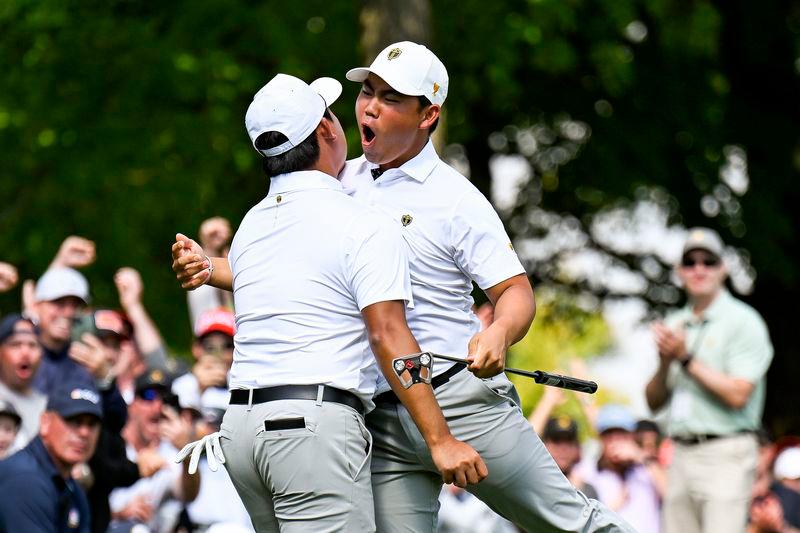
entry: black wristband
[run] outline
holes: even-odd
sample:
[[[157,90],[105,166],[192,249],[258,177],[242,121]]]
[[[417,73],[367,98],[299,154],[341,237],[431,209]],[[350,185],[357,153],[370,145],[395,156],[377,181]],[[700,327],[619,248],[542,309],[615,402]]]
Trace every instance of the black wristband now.
[[[689,365],[693,358],[693,356],[690,352],[690,354],[687,354],[686,358],[680,361],[680,363],[683,369],[686,370],[688,369],[688,365]]]

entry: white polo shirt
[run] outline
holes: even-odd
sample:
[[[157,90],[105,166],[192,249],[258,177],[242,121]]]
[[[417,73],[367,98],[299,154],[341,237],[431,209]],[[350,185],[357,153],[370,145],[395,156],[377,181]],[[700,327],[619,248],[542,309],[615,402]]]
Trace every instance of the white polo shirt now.
[[[232,269],[236,324],[234,359],[230,374],[230,388],[256,388],[292,384],[324,384],[355,393],[370,407],[379,371],[370,347],[360,310],[377,302],[397,300],[412,301],[406,253],[399,230],[384,215],[346,196],[338,179],[317,171],[303,171],[272,177],[269,194],[247,213],[234,237],[228,258]]]
[[[414,308],[407,312],[407,322],[423,351],[466,357],[469,339],[480,330],[480,322],[472,311],[473,300],[471,294],[473,280],[481,289],[487,289],[525,271],[496,212],[483,195],[462,175],[439,159],[430,140],[419,154],[398,168],[388,170],[374,181],[370,171],[377,166],[368,162],[364,156],[348,162],[339,177],[347,193],[385,212],[400,227],[407,246],[414,304]],[[451,367],[449,363],[434,361],[434,375],[441,373]],[[388,382],[381,379],[377,392],[389,390]]]

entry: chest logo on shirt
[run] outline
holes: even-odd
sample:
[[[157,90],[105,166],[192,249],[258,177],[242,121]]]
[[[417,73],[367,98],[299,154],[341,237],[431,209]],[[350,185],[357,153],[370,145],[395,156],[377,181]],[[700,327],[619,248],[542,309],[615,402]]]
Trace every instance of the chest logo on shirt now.
[[[407,227],[413,220],[412,216],[408,214],[404,214],[401,218],[401,222],[403,226],[403,227]]]

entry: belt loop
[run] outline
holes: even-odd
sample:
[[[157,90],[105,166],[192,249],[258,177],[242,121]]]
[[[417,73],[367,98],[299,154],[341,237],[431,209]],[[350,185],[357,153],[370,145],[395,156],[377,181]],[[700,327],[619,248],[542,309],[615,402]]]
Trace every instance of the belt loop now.
[[[248,405],[247,410],[248,412],[252,410],[253,400],[253,394],[254,390],[255,389],[251,388],[248,391]]]
[[[316,403],[317,406],[321,406],[323,402],[323,398],[325,386],[323,385],[318,385],[318,387]]]

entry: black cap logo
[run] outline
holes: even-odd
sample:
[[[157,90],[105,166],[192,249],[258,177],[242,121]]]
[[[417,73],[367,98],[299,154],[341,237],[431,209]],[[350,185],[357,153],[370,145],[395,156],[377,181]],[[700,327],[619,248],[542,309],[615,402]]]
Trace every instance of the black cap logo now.
[[[395,59],[401,55],[402,51],[400,48],[393,48],[393,49],[389,51],[387,56],[388,60],[391,60]]]

